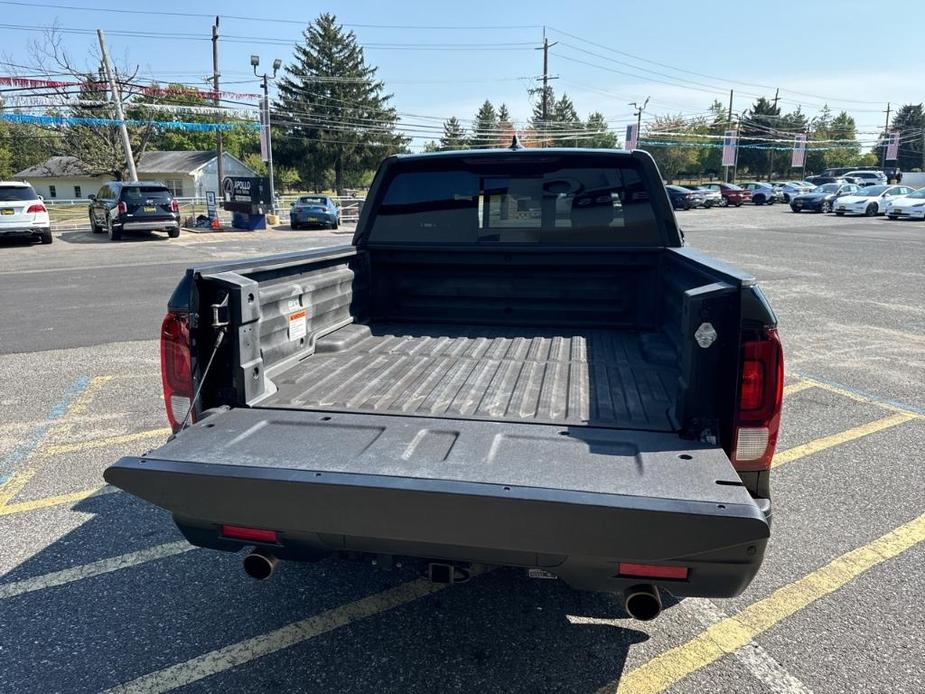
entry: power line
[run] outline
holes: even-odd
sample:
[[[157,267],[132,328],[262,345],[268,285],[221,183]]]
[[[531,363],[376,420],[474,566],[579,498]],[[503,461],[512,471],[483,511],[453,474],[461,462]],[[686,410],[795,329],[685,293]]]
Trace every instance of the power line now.
[[[648,63],[676,71],[730,84],[740,84],[770,91],[773,87],[764,84],[732,80],[686,69],[634,55],[587,39],[554,27],[548,27],[553,31],[602,49],[640,61]],[[845,99],[801,92],[795,90],[786,89],[782,90],[802,96],[829,101],[843,102],[847,103],[880,104],[878,101]]]
[[[156,10],[137,10],[118,8],[109,8],[68,5],[53,3],[19,2],[11,0],[0,0],[0,5],[20,6],[30,8],[38,7],[86,12],[104,12],[108,14],[121,14],[155,16],[166,16],[213,19],[215,15],[210,13],[202,13]],[[367,23],[341,23],[345,27],[407,30],[411,29],[432,30],[512,30],[539,29],[542,25],[470,25],[456,26],[371,24]],[[220,14],[222,19],[244,21],[308,26],[315,20],[306,20]]]

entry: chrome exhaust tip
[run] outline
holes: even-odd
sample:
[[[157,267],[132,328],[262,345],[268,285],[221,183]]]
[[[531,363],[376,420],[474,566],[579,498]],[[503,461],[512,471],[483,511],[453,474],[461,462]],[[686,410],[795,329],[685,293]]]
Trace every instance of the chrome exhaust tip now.
[[[245,573],[252,578],[256,580],[265,580],[271,577],[275,570],[279,562],[278,558],[269,553],[256,550],[245,556],[242,563]]]
[[[645,584],[632,587],[624,592],[624,604],[626,612],[633,618],[640,621],[649,621],[655,619],[662,610],[662,602],[657,588],[652,584]]]

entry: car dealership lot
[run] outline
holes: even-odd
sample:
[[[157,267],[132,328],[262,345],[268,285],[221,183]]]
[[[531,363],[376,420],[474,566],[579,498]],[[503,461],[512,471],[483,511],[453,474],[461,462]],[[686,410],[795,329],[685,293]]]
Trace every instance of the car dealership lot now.
[[[349,241],[349,234],[314,231],[187,235],[171,242],[149,235],[116,244],[79,230],[57,235],[53,246],[1,245],[0,403],[6,416],[0,442],[0,529],[5,545],[0,560],[0,691],[164,691],[293,690],[344,691],[520,690],[729,691],[762,692],[921,691],[925,686],[925,614],[918,599],[924,589],[925,519],[921,495],[925,474],[919,453],[925,445],[925,317],[925,223],[790,212],[788,206],[748,207],[679,212],[690,245],[754,272],[779,315],[788,371],[782,434],[772,479],[775,513],[770,550],[757,580],[743,595],[730,601],[670,600],[663,615],[650,624],[628,620],[614,597],[575,593],[554,581],[531,580],[513,571],[487,571],[464,585],[445,587],[424,583],[410,566],[389,570],[353,563],[284,564],[271,581],[254,583],[240,570],[240,557],[188,548],[165,513],[102,485],[101,472],[115,458],[153,448],[168,434],[160,400],[157,330],[167,296],[187,264]]]

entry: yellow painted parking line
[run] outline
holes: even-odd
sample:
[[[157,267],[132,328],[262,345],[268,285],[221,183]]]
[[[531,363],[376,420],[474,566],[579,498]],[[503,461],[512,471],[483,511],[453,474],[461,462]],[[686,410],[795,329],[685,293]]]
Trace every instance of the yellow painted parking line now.
[[[177,541],[79,566],[18,581],[0,584],[0,599],[9,598],[32,592],[62,585],[123,569],[186,552],[196,548],[185,541]]]
[[[831,392],[856,401],[874,405],[894,412],[907,414],[915,418],[925,418],[925,415],[904,408],[897,405],[860,394],[845,388],[815,380],[808,377],[801,377],[804,382],[810,383],[815,387]]]
[[[85,451],[159,437],[166,437],[173,432],[169,427],[160,428],[125,434],[108,436],[104,437],[54,445],[46,445],[41,448],[37,457],[44,458],[65,454],[80,453]]]
[[[80,395],[69,409],[66,416],[69,419],[85,414],[91,402],[98,392],[107,383],[114,377],[111,375],[105,375],[92,378],[89,385]]]
[[[167,691],[187,685],[301,643],[363,619],[383,613],[446,588],[445,584],[434,584],[424,579],[417,579],[381,592],[326,611],[319,614],[243,641],[203,654],[192,659],[151,673],[112,688],[107,692],[150,694]]]
[[[628,694],[654,694],[664,691],[686,677],[745,646],[758,636],[800,610],[836,591],[877,565],[902,553],[925,541],[925,513],[914,520],[886,534],[866,545],[838,557],[819,569],[786,586],[711,627],[689,641],[657,656],[601,690]]]
[[[0,514],[2,514],[2,510],[7,506],[8,502],[18,494],[26,485],[36,472],[34,468],[25,468],[12,476],[7,482],[0,486]]]
[[[49,433],[47,438],[51,438],[51,433],[69,426],[68,420],[85,412],[96,393],[110,380],[112,376],[98,376],[93,378],[71,404]],[[26,459],[26,465],[0,486],[0,511],[8,505],[9,501],[21,491],[35,474],[35,470],[30,464],[35,460],[37,452],[46,445],[43,441]]]
[[[776,453],[773,459],[772,468],[782,465],[832,447],[899,425],[917,418],[913,413],[897,413],[884,418],[831,435],[819,438],[803,444]]]
[[[0,505],[0,517],[78,502],[87,498],[120,491],[116,488],[103,485],[74,492],[25,501]]]
[[[804,390],[816,387],[815,383],[805,380],[801,380],[784,387],[783,392],[784,397],[795,394]]]

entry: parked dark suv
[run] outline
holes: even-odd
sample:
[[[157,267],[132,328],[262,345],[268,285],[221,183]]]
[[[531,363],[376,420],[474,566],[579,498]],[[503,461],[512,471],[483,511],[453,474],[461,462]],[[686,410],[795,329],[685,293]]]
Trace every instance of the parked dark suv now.
[[[91,229],[94,233],[106,232],[111,240],[121,240],[123,232],[160,230],[167,231],[170,238],[178,238],[180,231],[180,217],[178,203],[168,188],[162,184],[151,182],[112,182],[102,187],[96,195],[90,195],[89,217]]]

